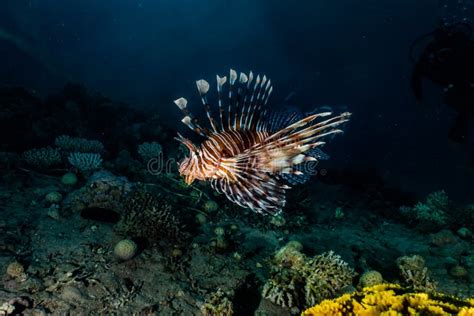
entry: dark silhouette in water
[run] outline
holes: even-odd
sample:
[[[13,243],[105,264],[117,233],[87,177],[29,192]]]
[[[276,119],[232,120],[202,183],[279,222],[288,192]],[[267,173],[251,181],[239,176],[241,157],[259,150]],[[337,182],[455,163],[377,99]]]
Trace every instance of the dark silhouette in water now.
[[[415,62],[415,66],[412,74],[411,85],[415,96],[420,103],[423,99],[422,88],[422,79],[423,77],[444,88],[443,99],[444,103],[455,110],[457,113],[457,117],[449,132],[450,139],[458,143],[466,143],[468,140],[469,124],[474,116],[474,41],[471,39],[472,29],[470,25],[466,23],[456,23],[449,25],[444,24],[431,32],[421,36],[413,43],[411,50],[411,57]],[[430,41],[426,46],[420,57],[415,61],[413,54],[413,50],[420,41],[430,37]]]

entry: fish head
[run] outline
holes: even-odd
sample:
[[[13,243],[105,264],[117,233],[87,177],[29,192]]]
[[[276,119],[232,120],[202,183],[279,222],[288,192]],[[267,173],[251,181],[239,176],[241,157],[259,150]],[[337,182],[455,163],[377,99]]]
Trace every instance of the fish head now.
[[[194,181],[196,178],[194,174],[193,165],[192,161],[193,157],[189,156],[184,158],[179,162],[178,163],[178,168],[180,175],[184,177],[184,180],[186,184],[191,185]]]
[[[198,159],[198,149],[190,140],[183,137],[180,134],[176,139],[182,143],[189,151],[189,155],[182,159],[178,164],[178,170],[181,176],[183,176],[186,184],[191,185],[197,177],[197,166],[199,162]]]

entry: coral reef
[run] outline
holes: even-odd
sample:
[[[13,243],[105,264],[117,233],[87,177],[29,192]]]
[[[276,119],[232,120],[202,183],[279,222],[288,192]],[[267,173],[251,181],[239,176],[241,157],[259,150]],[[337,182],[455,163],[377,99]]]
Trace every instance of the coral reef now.
[[[383,283],[384,283],[384,281],[381,273],[377,271],[373,270],[371,270],[364,272],[360,277],[358,287],[362,288],[369,287]]]
[[[94,153],[101,153],[105,150],[104,146],[100,141],[94,140],[90,140],[82,138],[77,137],[73,137],[66,135],[61,135],[56,138],[54,142],[55,146],[59,147],[62,150],[68,152]]]
[[[7,266],[6,273],[8,277],[18,279],[25,279],[26,277],[25,270],[23,265],[17,261],[13,261],[15,262],[12,262]]]
[[[65,199],[63,203],[63,210],[67,213],[71,213],[79,212],[87,208],[98,208],[111,210],[120,213],[123,211],[123,200],[126,195],[131,192],[134,187],[135,186],[124,177],[118,177],[107,171],[98,171],[91,176],[83,187],[69,194]]]
[[[77,184],[78,180],[76,174],[72,173],[73,172],[69,172],[65,174],[61,177],[61,183],[67,186],[73,186]]]
[[[294,243],[290,243],[278,251],[273,258],[273,263],[270,278],[264,286],[262,293],[263,297],[280,306],[288,308],[300,308],[313,305],[327,298],[333,297],[352,284],[352,279],[354,275],[354,271],[341,258],[332,251],[315,256],[309,259],[295,248]]]
[[[101,168],[102,164],[102,158],[100,154],[94,153],[87,153],[75,152],[68,155],[68,160],[72,167],[84,174],[87,174],[93,171]]]
[[[159,175],[148,172],[143,163],[161,154],[178,161],[180,153],[172,139],[176,132],[160,126],[166,119],[143,114],[98,95],[92,95],[79,85],[69,84],[64,90],[43,100],[23,89],[0,87],[0,213],[0,268],[0,314],[29,315],[104,315],[285,315],[299,313],[305,308],[319,303],[324,310],[349,314],[362,306],[361,314],[398,313],[389,301],[402,304],[405,309],[397,314],[469,313],[472,302],[439,295],[434,290],[464,298],[474,295],[474,251],[472,247],[474,227],[474,205],[456,205],[459,193],[450,191],[451,203],[444,191],[434,192],[418,204],[415,195],[390,186],[374,171],[328,170],[309,186],[290,192],[285,212],[272,218],[260,217],[225,202],[225,198],[199,183],[189,187],[177,176],[175,164]],[[74,153],[103,155],[102,172],[80,174],[72,170],[67,158]],[[359,277],[358,293],[344,295],[348,301],[323,301],[356,290],[352,287],[353,269],[364,273]],[[466,307],[452,308],[429,301],[425,298]],[[401,205],[410,205],[403,209],[404,219],[397,211]],[[369,294],[366,286],[380,286]],[[387,300],[386,310],[380,311],[385,306],[377,300]],[[400,282],[401,286],[384,284],[388,282]],[[325,315],[319,308],[314,314]]]
[[[445,191],[440,190],[429,194],[425,202],[418,202],[413,208],[407,207],[403,207],[399,210],[408,218],[416,222],[418,228],[424,231],[433,231],[439,229],[447,224],[448,217],[447,216],[449,211],[450,203],[449,199]]]
[[[61,158],[60,152],[56,149],[49,147],[43,147],[45,148],[32,149],[25,151],[22,156],[23,161],[29,166],[38,169],[46,169],[60,165],[62,161]]]
[[[162,147],[159,143],[155,142],[146,142],[139,145],[137,151],[143,163],[148,163],[151,159],[155,158],[155,159],[159,157],[162,153]]]
[[[124,239],[117,242],[117,243],[114,248],[114,254],[117,259],[124,261],[128,260],[132,258],[136,255],[138,248],[137,244],[133,241],[129,239]]]
[[[232,303],[226,294],[222,289],[218,289],[216,292],[212,293],[208,299],[204,303],[201,307],[201,312],[203,316],[233,316],[233,305]]]
[[[338,255],[337,255],[332,251],[316,256],[308,261],[306,269],[308,270],[305,285],[305,301],[307,306],[315,304],[327,298],[333,297],[345,288],[351,286],[354,273],[353,269]]]
[[[171,205],[166,200],[163,196],[155,196],[149,192],[142,188],[138,188],[128,195],[124,200],[124,208],[122,218],[118,224],[116,230],[129,236],[145,238],[151,243],[155,243],[161,240],[167,239],[177,242],[182,241],[186,235],[181,224],[173,214]]]
[[[206,213],[210,213],[214,212],[218,210],[219,206],[215,201],[211,200],[206,200],[203,205],[203,209]]]
[[[63,198],[62,194],[56,191],[53,191],[49,193],[45,196],[45,201],[51,204],[55,203],[59,203]]]
[[[437,293],[418,293],[395,284],[384,284],[366,288],[359,292],[344,295],[334,300],[326,300],[319,304],[306,310],[301,314],[304,316],[362,315],[467,315],[474,315],[474,300],[462,300],[462,299]]]
[[[422,256],[416,255],[411,256],[407,256],[399,257],[396,261],[398,267],[403,280],[403,284],[410,288],[412,288],[417,291],[426,291],[428,292],[436,290],[436,285],[429,276],[428,268],[425,266],[425,262]]]
[[[471,237],[473,236],[472,232],[474,232],[474,204],[469,204],[471,205],[467,205],[459,207],[456,211],[457,212],[453,212],[453,220],[455,224],[459,227],[464,230],[468,229],[469,232],[468,232],[466,237]]]

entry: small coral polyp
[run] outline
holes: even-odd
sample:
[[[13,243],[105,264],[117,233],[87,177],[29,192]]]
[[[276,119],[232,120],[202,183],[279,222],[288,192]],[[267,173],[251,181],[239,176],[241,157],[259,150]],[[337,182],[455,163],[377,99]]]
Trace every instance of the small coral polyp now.
[[[345,315],[365,316],[366,315],[452,315],[456,314],[465,316],[470,315],[474,315],[474,300],[466,300],[433,292],[434,293],[415,292],[396,284],[384,284],[371,287],[367,287],[360,291],[352,294],[347,294],[333,300],[326,300],[304,311],[301,316],[322,316]]]

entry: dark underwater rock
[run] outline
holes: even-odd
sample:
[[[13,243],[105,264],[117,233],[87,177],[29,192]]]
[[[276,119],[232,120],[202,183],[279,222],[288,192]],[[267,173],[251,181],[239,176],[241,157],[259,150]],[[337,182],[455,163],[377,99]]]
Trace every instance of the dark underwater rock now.
[[[100,213],[103,209],[113,211],[119,214],[121,214],[123,210],[123,198],[133,189],[134,185],[128,181],[125,177],[116,176],[107,171],[98,171],[91,176],[83,187],[69,194],[65,199],[63,203],[63,209],[67,214],[78,213],[84,210],[89,209],[86,213],[91,218],[91,210],[96,210]]]

